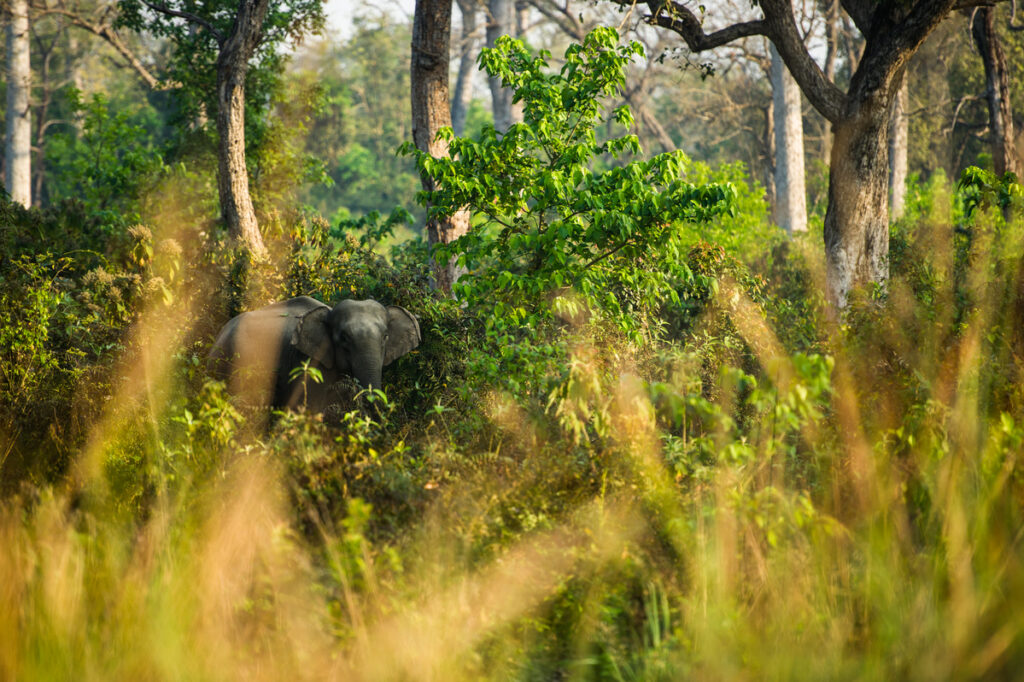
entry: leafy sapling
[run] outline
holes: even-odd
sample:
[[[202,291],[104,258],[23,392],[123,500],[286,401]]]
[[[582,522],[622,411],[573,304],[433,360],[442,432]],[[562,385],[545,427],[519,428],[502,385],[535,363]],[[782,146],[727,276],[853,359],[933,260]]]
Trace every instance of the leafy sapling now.
[[[289,381],[294,382],[301,379],[303,390],[303,400],[302,402],[304,410],[307,406],[307,386],[306,379],[318,384],[323,383],[323,374],[319,369],[310,365],[311,360],[307,359],[289,372]]]
[[[673,282],[687,275],[679,233],[681,222],[702,222],[732,210],[736,192],[730,183],[694,184],[684,179],[689,160],[679,150],[645,159],[635,134],[599,139],[598,133],[608,118],[627,131],[634,121],[627,105],[607,113],[603,101],[619,92],[625,83],[624,71],[631,61],[644,56],[638,42],[621,45],[615,29],[600,26],[565,52],[565,64],[558,73],[549,73],[546,50],[532,56],[522,42],[503,36],[493,49],[484,49],[479,59],[482,69],[514,91],[514,100],[523,106],[523,122],[513,125],[504,135],[487,126],[477,138],[458,138],[447,127],[439,133],[450,145],[450,158],[434,158],[407,143],[401,152],[415,156],[420,172],[434,178],[436,190],[418,194],[433,216],[444,217],[466,207],[475,214],[476,228],[444,248],[468,271],[455,286],[455,293],[471,306],[479,305],[494,310],[493,323],[519,327],[552,318],[552,294],[574,289],[590,310],[615,322],[629,334],[639,324],[637,311],[653,311],[675,295]]]

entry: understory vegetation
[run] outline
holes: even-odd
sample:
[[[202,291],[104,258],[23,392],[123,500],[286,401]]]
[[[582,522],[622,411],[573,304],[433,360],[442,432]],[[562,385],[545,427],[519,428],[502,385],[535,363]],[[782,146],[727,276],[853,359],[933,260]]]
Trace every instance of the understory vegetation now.
[[[450,142],[458,158],[439,162],[406,150],[442,188],[420,198],[437,213],[470,206],[475,227],[449,251],[468,269],[452,300],[431,289],[428,246],[419,238],[393,239],[411,218],[405,210],[328,223],[313,210],[282,211],[264,222],[271,259],[256,264],[235,253],[188,195],[210,185],[180,170],[130,196],[97,180],[97,192],[41,211],[0,201],[0,678],[34,680],[487,679],[572,680],[1013,678],[1024,664],[1024,303],[1024,191],[1016,181],[973,168],[954,184],[940,174],[910,187],[907,214],[891,228],[891,280],[886,290],[861,291],[841,316],[825,303],[821,229],[790,238],[770,223],[762,191],[739,164],[710,167],[678,152],[646,157],[629,131],[630,110],[603,111],[600,99],[622,85],[622,68],[638,49],[604,28],[570,49],[559,72],[509,39],[481,59],[525,101],[525,122],[500,137],[492,129]],[[299,294],[330,301],[362,297],[402,306],[418,315],[423,344],[384,370],[385,391],[365,393],[335,424],[303,412],[278,414],[266,432],[206,373],[206,352],[221,325],[240,311]],[[108,119],[101,102],[92,104],[85,125]]]

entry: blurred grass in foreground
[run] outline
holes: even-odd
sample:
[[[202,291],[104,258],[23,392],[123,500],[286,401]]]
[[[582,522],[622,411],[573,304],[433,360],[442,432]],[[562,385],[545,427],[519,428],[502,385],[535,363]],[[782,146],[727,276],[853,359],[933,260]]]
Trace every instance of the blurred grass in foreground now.
[[[304,415],[285,415],[269,435],[253,434],[215,384],[193,391],[181,378],[197,360],[180,346],[197,314],[181,294],[152,304],[135,326],[113,395],[91,427],[65,482],[9,495],[0,511],[0,678],[24,680],[519,679],[876,679],[1015,678],[1024,667],[1024,516],[1022,355],[1024,339],[1020,226],[1001,227],[997,216],[980,219],[966,238],[940,210],[894,232],[894,277],[886,301],[856,301],[840,327],[817,309],[820,352],[791,353],[743,288],[725,277],[693,333],[655,347],[633,347],[599,323],[579,321],[563,330],[571,359],[549,393],[526,405],[496,389],[458,405],[458,386],[443,387],[434,405],[396,415],[394,401],[370,416],[355,411],[335,431]],[[421,315],[440,355],[446,350],[433,311]],[[813,243],[793,256],[816,278]],[[416,395],[409,379],[395,378],[395,395]]]

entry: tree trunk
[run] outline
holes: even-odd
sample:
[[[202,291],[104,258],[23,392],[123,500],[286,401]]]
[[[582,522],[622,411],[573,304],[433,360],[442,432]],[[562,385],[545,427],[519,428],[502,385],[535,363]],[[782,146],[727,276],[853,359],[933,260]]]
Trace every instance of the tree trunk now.
[[[36,43],[37,49],[37,73],[35,137],[34,149],[37,163],[31,164],[34,177],[33,186],[31,193],[37,203],[42,203],[46,177],[46,146],[47,138],[45,134],[48,126],[49,109],[53,98],[54,89],[51,79],[51,63],[56,45],[56,39],[49,41],[42,40],[37,37]]]
[[[838,44],[839,0],[826,0],[825,32],[826,44],[826,55],[823,70],[825,78],[830,82],[835,82],[836,65],[838,53]],[[824,123],[822,143],[822,160],[827,164],[830,160],[832,141],[831,123],[826,119]]]
[[[514,105],[512,101],[513,95],[512,90],[503,87],[500,77],[489,77],[489,84],[492,96],[492,110],[494,126],[498,133],[504,133],[515,123],[522,121],[522,109],[520,105]],[[493,48],[497,39],[503,35],[514,35],[516,26],[515,15],[515,0],[490,0],[488,7],[489,16],[486,32],[487,46]]]
[[[773,95],[775,149],[775,189],[774,218],[776,223],[790,233],[807,231],[806,199],[801,100],[799,88],[783,62],[775,46],[770,44],[771,62],[770,72]]]
[[[516,0],[515,5],[515,17],[516,37],[523,38],[529,26],[530,4],[525,0]]]
[[[766,200],[770,206],[776,206],[775,166],[776,160],[776,152],[774,128],[774,103],[770,99],[763,110],[764,118],[764,129],[762,141],[763,174]]]
[[[9,7],[9,20],[6,33],[7,81],[6,136],[5,142],[6,188],[11,200],[26,207],[31,204],[31,137],[30,104],[31,72],[29,46],[30,40],[27,0],[11,0]]]
[[[218,157],[219,165],[218,186],[222,217],[232,238],[253,255],[261,259],[267,253],[258,226],[249,190],[249,182],[245,154],[245,81],[249,63],[261,36],[263,23],[270,0],[240,0],[237,17],[230,34],[221,46],[217,61],[217,91],[218,99],[217,126],[219,138]]]
[[[456,135],[464,134],[467,113],[472,100],[473,88],[473,81],[476,71],[475,67],[477,28],[478,30],[478,5],[477,0],[457,0],[462,18],[462,33],[459,47],[460,53],[460,60],[454,95],[452,99],[452,127]]]
[[[995,29],[995,7],[989,6],[977,9],[972,19],[972,35],[979,54],[983,60],[986,80],[986,98],[988,104],[992,154],[995,173],[1000,176],[1007,172],[1020,173],[1020,164],[1015,151],[1012,111],[1006,57]]]
[[[824,226],[829,297],[838,308],[845,308],[852,288],[873,283],[884,287],[888,279],[888,127],[897,91],[902,85],[907,62],[939,24],[958,6],[956,0],[917,0],[905,2],[879,2],[875,0],[842,0],[841,42],[845,45],[848,63],[853,74],[846,93],[829,80],[811,55],[793,13],[792,0],[758,0],[764,18],[757,21],[743,21],[705,34],[702,20],[684,3],[647,0],[651,15],[648,21],[679,33],[693,52],[709,50],[756,34],[771,39],[811,104],[833,125],[834,139],[830,156],[829,204]],[[864,40],[856,39],[851,20]]]
[[[906,184],[908,169],[908,87],[905,81],[897,95],[890,122],[889,139],[890,168],[889,179],[890,207],[890,216],[892,220],[897,220],[903,216],[905,204]]]
[[[440,129],[451,124],[449,101],[449,77],[451,10],[451,0],[417,0],[415,8],[411,49],[411,99],[413,138],[418,148],[437,158],[448,156],[448,144],[436,136]],[[461,211],[443,220],[428,219],[426,227],[430,246],[449,243],[469,231],[469,212]],[[460,273],[453,259],[441,264],[434,258],[435,284],[437,288],[449,294]],[[424,175],[420,178],[426,191],[435,190],[432,180]]]
[[[829,181],[829,201],[824,224],[824,230],[829,296],[840,310],[847,305],[849,294],[853,288],[874,283],[884,287],[888,279],[888,203],[890,98],[894,96],[884,88],[859,101],[851,98],[845,117],[835,124]]]

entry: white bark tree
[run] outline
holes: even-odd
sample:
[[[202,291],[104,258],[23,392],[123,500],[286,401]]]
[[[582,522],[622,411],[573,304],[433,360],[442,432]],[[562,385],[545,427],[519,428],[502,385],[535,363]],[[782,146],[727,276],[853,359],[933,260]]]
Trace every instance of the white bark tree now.
[[[897,220],[903,216],[905,206],[906,186],[908,167],[908,89],[906,81],[898,92],[890,126],[889,144],[890,164],[889,186],[890,192],[890,216],[892,220]]]
[[[31,136],[30,99],[31,78],[28,0],[10,0],[6,35],[7,83],[6,134],[5,138],[6,188],[11,200],[27,207],[31,204]]]
[[[774,178],[775,189],[774,216],[775,222],[790,234],[807,231],[806,196],[804,162],[803,128],[800,89],[773,44],[770,48],[771,62],[770,73],[773,96],[773,107],[775,150]]]

